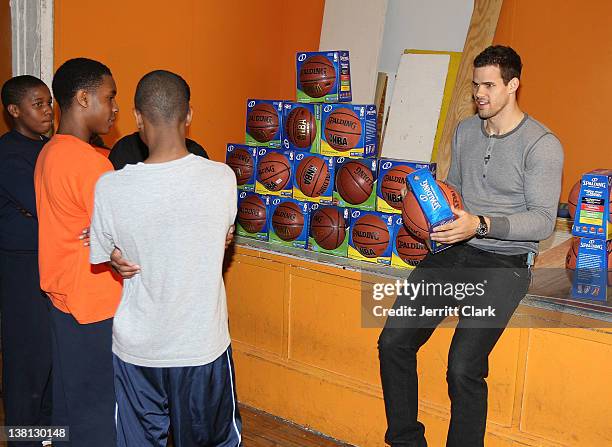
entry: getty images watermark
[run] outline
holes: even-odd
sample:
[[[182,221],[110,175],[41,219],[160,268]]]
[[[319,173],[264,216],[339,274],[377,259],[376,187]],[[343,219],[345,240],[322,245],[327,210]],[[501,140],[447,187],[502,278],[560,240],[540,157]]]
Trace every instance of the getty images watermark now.
[[[372,300],[380,302],[388,298],[394,299],[398,296],[402,296],[402,301],[414,301],[419,297],[449,298],[459,302],[471,297],[484,297],[488,280],[476,283],[433,283],[422,281],[416,283],[398,279],[394,282],[380,283],[374,283],[372,289]],[[382,304],[376,304],[372,306],[372,314],[376,317],[446,317],[450,316],[477,317],[496,317],[496,309],[490,305],[484,308],[475,305],[443,304],[444,299],[437,303],[433,303],[426,301],[417,306],[404,304],[392,307],[388,307]],[[434,306],[431,304],[439,304]]]

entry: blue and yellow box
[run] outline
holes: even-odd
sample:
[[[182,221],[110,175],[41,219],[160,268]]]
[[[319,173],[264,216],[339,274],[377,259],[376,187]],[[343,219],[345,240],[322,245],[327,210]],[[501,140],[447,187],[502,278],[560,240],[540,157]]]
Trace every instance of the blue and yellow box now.
[[[236,234],[238,235],[265,241],[268,241],[268,234],[270,218],[269,208],[270,204],[269,197],[246,191],[239,191],[238,196],[238,207],[236,221]]]
[[[576,267],[573,275],[571,295],[575,298],[602,301],[607,301],[608,272],[609,266],[608,264],[610,255],[608,250],[610,247],[606,240],[597,238],[579,238],[578,250],[576,256]]]
[[[296,57],[296,78],[297,100],[301,102],[348,102],[352,101],[350,70],[350,59],[349,52],[344,50],[336,51],[312,52],[297,52]]]
[[[595,170],[583,175],[581,179],[581,186],[577,202],[572,229],[572,235],[580,237],[595,238],[607,240],[612,238],[612,215],[611,202],[610,198],[612,193],[612,170],[608,169]]]
[[[292,102],[283,102],[283,124],[281,137],[283,148],[289,150],[318,153],[320,149],[321,123],[321,104],[312,104]]]
[[[257,153],[257,147],[248,145],[229,143],[226,148],[226,162],[232,169],[236,176],[238,189],[246,191],[255,191],[255,185]]]
[[[282,100],[272,100],[251,99],[247,100],[246,121],[246,128],[245,143],[249,145],[262,146],[276,148],[281,147],[282,112],[283,104]]]
[[[294,151],[258,147],[255,177],[255,192],[273,196],[292,197],[292,175],[294,167]]]
[[[333,204],[334,166],[335,168],[334,158],[323,156],[324,155],[299,152],[294,152],[293,185],[293,198],[300,200],[323,204]]]
[[[377,117],[376,106],[372,104],[365,105],[351,104],[325,104],[322,108],[321,120],[322,126],[320,154],[328,156],[343,157],[359,157],[368,158],[377,156]]]
[[[306,249],[308,245],[309,225],[309,211],[310,203],[289,198],[271,197],[269,211],[270,209],[269,241],[287,246]]]
[[[393,215],[374,211],[364,211],[352,209],[351,214],[351,220],[348,250],[348,258],[386,265],[391,263],[393,224]]]
[[[325,205],[320,205],[316,203],[312,203],[310,207],[310,229],[309,242],[308,246],[310,250],[336,256],[347,257],[350,223],[350,209]]]

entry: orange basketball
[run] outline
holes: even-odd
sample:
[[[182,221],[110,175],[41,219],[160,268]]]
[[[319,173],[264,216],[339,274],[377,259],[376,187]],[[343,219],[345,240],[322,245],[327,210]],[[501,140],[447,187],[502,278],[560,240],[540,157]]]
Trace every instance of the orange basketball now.
[[[358,218],[352,228],[351,234],[353,246],[366,258],[373,258],[381,256],[387,249],[390,242],[390,237],[387,225],[384,221],[375,215],[367,214]]]
[[[305,60],[301,66],[298,75],[298,81],[300,89],[309,96],[313,98],[319,98],[324,96],[330,92],[335,85],[336,77],[336,72],[333,62],[323,55],[314,55]]]
[[[272,225],[275,232],[280,238],[286,241],[291,241],[296,239],[302,232],[304,225],[304,216],[297,204],[288,201],[279,204],[274,211],[272,218]]]
[[[402,216],[405,227],[418,238],[425,240],[429,239],[429,230],[428,223],[422,211],[420,206],[412,192],[408,192],[402,202]],[[460,195],[450,185],[438,180],[436,182],[440,187],[447,201],[457,209],[462,209],[463,207]]]
[[[317,197],[323,194],[329,185],[330,179],[330,173],[326,161],[315,156],[309,156],[301,160],[296,169],[296,175],[295,175],[297,186],[303,194],[309,197]]]
[[[278,113],[274,106],[268,103],[257,103],[250,111],[247,116],[247,132],[257,141],[263,143],[271,141],[279,128],[279,118]]]
[[[374,184],[374,177],[371,170],[363,164],[357,161],[349,161],[341,166],[336,173],[335,182],[335,187],[341,197],[348,203],[355,205],[365,202],[370,196],[372,192]]]
[[[291,177],[291,165],[287,157],[280,153],[276,152],[267,152],[262,158],[258,160],[257,169],[257,176],[259,181],[264,187],[270,191],[279,191],[285,188]]]
[[[337,248],[344,242],[346,234],[346,221],[343,216],[341,210],[335,207],[322,207],[315,211],[311,218],[311,235],[319,246],[327,250],[333,250]]]
[[[356,114],[348,108],[343,107],[335,110],[328,116],[325,122],[324,129],[325,138],[328,144],[334,149],[338,151],[347,151],[353,148],[359,143],[362,132],[362,127],[361,122]]]
[[[412,266],[418,265],[424,258],[427,254],[428,250],[423,240],[416,238],[407,231],[405,227],[402,226],[397,233],[395,240],[395,245],[397,254],[403,261]]]
[[[287,117],[287,121],[285,124],[285,130],[288,140],[294,145],[299,148],[309,148],[312,144],[316,137],[317,131],[317,127],[315,117],[306,107],[298,107],[292,110]]]
[[[257,233],[261,231],[265,225],[266,221],[266,206],[261,198],[254,194],[250,194],[239,203],[237,215],[237,221],[248,233]]]
[[[406,176],[414,171],[413,168],[406,166],[398,165],[387,171],[379,181],[381,181],[381,194],[384,200],[392,207],[399,210],[402,208],[402,192],[406,187]]]
[[[228,154],[226,162],[232,169],[235,173],[238,185],[242,185],[248,182],[253,173],[254,165],[254,161],[252,156],[246,149],[238,148]]]

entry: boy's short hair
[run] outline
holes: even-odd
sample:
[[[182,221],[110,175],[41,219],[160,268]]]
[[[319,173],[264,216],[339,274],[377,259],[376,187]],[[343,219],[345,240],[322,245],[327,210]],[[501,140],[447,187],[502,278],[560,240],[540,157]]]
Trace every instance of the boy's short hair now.
[[[144,116],[153,123],[181,121],[185,119],[189,110],[190,94],[190,88],[186,81],[180,76],[174,73],[163,70],[156,70],[145,75],[139,82],[137,86],[134,101],[136,109]]]
[[[7,108],[10,104],[19,105],[30,89],[43,86],[46,87],[46,84],[40,79],[30,75],[22,75],[11,78],[3,84],[1,92],[1,98],[3,106]]]
[[[69,109],[78,90],[85,90],[90,91],[94,90],[102,84],[104,75],[112,76],[110,69],[105,65],[97,61],[85,58],[75,58],[67,61],[60,66],[53,77],[52,86],[54,96],[56,101],[59,105],[60,109],[65,110]]]
[[[520,79],[522,64],[520,56],[516,52],[515,50],[508,46],[497,45],[495,46],[490,46],[480,53],[474,60],[474,68],[478,68],[491,65],[499,67],[504,84],[507,85],[510,80],[514,78]]]

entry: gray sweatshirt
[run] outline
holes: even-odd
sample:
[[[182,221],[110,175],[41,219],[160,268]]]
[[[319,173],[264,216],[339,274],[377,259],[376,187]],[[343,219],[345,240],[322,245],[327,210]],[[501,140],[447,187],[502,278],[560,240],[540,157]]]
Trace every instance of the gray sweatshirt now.
[[[454,136],[452,147],[452,159],[447,181],[459,191],[463,199],[465,209],[472,214],[490,216],[491,222],[488,236],[483,239],[472,238],[468,243],[483,250],[507,255],[538,251],[538,242],[550,236],[554,229],[560,193],[563,162],[563,151],[560,141],[542,124],[525,114],[524,118],[516,128],[504,135],[487,135],[484,125],[484,121],[475,115],[459,123]]]

